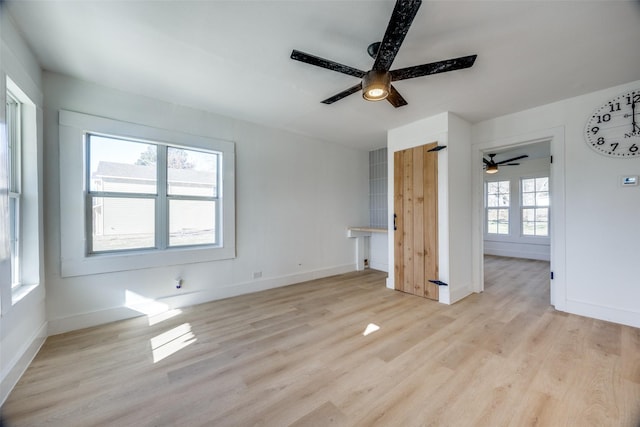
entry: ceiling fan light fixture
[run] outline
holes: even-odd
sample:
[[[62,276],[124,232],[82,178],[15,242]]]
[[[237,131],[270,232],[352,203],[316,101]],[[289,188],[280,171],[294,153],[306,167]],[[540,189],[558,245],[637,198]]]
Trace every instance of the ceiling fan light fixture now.
[[[486,173],[489,174],[494,174],[498,172],[498,166],[493,164],[491,165],[487,165],[486,169]]]
[[[378,101],[386,99],[390,92],[391,80],[390,73],[388,72],[371,70],[365,74],[362,81],[363,95],[363,99],[370,101]]]

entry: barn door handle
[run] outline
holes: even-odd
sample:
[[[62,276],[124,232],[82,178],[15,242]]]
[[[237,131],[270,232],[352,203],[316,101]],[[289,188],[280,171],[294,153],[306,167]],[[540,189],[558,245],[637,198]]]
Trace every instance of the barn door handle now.
[[[397,230],[396,219],[397,221],[397,216],[394,212],[394,218],[393,225],[394,231]]]

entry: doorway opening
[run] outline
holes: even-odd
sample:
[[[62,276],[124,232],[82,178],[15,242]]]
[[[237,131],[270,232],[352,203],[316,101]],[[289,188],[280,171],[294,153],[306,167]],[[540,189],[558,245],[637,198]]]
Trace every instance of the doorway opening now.
[[[482,202],[481,220],[482,228],[480,260],[482,264],[482,291],[501,292],[513,292],[523,297],[531,297],[553,304],[553,295],[550,278],[553,240],[552,223],[554,207],[552,202],[553,180],[551,169],[551,139],[486,148],[481,151],[483,168],[480,198]]]

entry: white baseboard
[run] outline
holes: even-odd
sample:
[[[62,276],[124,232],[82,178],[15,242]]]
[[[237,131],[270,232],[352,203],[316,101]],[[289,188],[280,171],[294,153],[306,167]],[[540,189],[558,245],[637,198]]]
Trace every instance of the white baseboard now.
[[[603,320],[634,327],[640,328],[640,312],[622,310],[618,308],[603,306],[572,300],[567,300],[565,310],[566,312],[587,317]]]
[[[208,290],[193,292],[157,299],[156,301],[165,304],[171,309],[179,308],[232,297],[241,295],[285,286],[334,275],[342,274],[356,270],[356,264],[348,264],[275,277],[258,279]],[[48,334],[53,335],[144,315],[140,312],[125,306],[120,306],[97,311],[90,312],[49,320]]]
[[[383,263],[374,261],[375,260],[370,260],[369,268],[389,273],[389,267],[387,263]]]
[[[8,396],[33,360],[46,340],[48,326],[46,321],[30,339],[26,340],[24,345],[13,360],[7,364],[0,378],[0,407],[3,405]]]

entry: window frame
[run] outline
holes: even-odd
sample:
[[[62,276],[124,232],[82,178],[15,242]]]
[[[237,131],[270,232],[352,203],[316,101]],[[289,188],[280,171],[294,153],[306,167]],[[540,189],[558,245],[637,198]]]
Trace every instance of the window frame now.
[[[498,237],[506,237],[511,235],[512,225],[512,217],[511,213],[512,203],[512,199],[511,180],[507,179],[497,180],[489,180],[485,181],[484,190],[485,220],[484,225],[485,235],[493,238]],[[489,183],[495,183],[499,185],[502,183],[507,183],[508,189],[509,203],[507,206],[489,206],[488,200],[489,198]],[[507,225],[508,233],[499,233],[499,220],[498,223],[498,232],[494,233],[489,231],[489,212],[494,210],[497,211],[506,210],[508,214]],[[497,192],[498,197],[503,193]]]
[[[157,141],[137,140],[120,136],[108,135],[91,132],[85,132],[85,180],[86,184],[85,203],[85,216],[87,243],[86,252],[88,256],[113,253],[130,252],[149,250],[173,250],[178,248],[195,247],[219,247],[220,240],[221,212],[222,201],[219,196],[221,160],[223,156],[223,152],[175,145]],[[151,145],[156,148],[155,179],[155,193],[116,191],[91,190],[92,172],[90,167],[92,158],[91,147],[91,136],[142,144]],[[154,200],[154,221],[153,246],[107,250],[95,250],[93,212],[95,199],[111,199]],[[212,196],[203,196],[171,194],[169,190],[170,181],[169,175],[168,152],[170,148],[216,155],[216,173],[215,180],[216,194]],[[213,243],[199,244],[171,245],[170,206],[172,200],[199,201],[209,201],[215,203],[215,231]]]
[[[21,201],[22,196],[22,103],[17,95],[12,93],[11,89],[7,88],[6,93],[6,117],[8,152],[8,186],[10,233],[11,288],[13,292],[22,285],[22,229]]]
[[[65,277],[192,263],[231,259],[236,258],[235,237],[235,144],[229,141],[96,116],[63,110],[59,110],[60,167],[61,275]],[[98,135],[175,147],[190,150],[220,153],[218,173],[219,179],[220,221],[218,245],[177,246],[162,249],[154,248],[91,253],[87,249],[88,210],[87,195],[90,183],[86,165],[88,160],[87,145],[87,134]]]
[[[10,76],[5,74],[3,80],[5,107],[4,116],[5,126],[3,138],[6,151],[6,171],[5,180],[7,198],[6,202],[9,215],[7,225],[13,229],[6,230],[14,236],[14,242],[10,244],[8,259],[10,277],[7,283],[8,300],[13,307],[39,287],[43,272],[42,222],[42,159],[40,155],[42,149],[41,130],[42,122],[41,111],[31,98]],[[6,105],[12,101],[13,107]]]
[[[533,176],[521,176],[518,181],[520,198],[519,208],[520,226],[520,234],[522,238],[547,239],[550,235],[550,227],[551,219],[550,221],[551,208],[550,177],[549,175],[537,175]],[[543,221],[538,221],[535,217],[535,211],[538,209],[546,209],[547,213],[547,234],[543,235],[539,234],[525,234],[524,231],[525,227],[524,226],[525,222],[532,222],[530,221],[524,221],[524,209],[534,209],[534,229],[537,233],[537,228],[536,224]],[[534,180],[534,188],[535,186],[535,181],[539,179],[547,179],[547,191],[539,191],[535,188],[533,192],[525,192],[529,194],[534,194],[534,198],[537,202],[533,205],[525,205],[524,201],[525,197],[524,184],[524,180]],[[543,192],[548,193],[549,204],[545,205],[538,205],[536,194]]]

